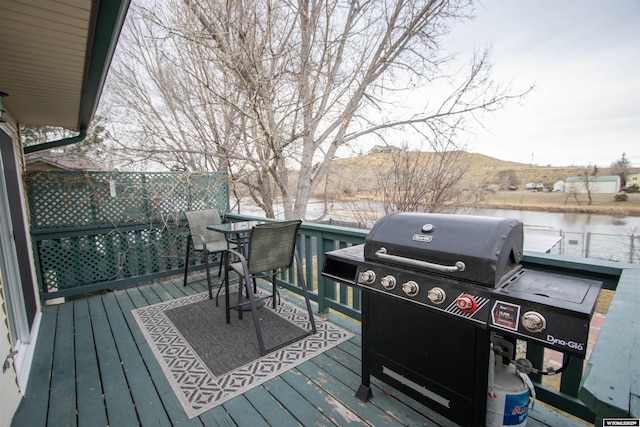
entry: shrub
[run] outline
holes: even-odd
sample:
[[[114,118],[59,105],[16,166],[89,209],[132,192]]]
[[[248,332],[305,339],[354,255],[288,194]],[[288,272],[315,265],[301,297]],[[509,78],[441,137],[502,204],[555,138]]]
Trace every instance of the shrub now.
[[[640,186],[637,184],[633,184],[633,185],[626,187],[625,192],[630,193],[636,193],[640,192]]]
[[[626,202],[628,199],[628,195],[624,193],[619,193],[614,196],[615,201],[618,202]]]

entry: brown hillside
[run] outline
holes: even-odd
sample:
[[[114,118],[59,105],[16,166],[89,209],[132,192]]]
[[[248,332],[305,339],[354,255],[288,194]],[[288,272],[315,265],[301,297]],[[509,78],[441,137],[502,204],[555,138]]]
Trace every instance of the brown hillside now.
[[[503,185],[500,176],[513,170],[519,188],[523,188],[527,182],[540,183],[551,189],[558,180],[564,180],[568,177],[578,175],[585,168],[577,167],[565,167],[539,166],[499,160],[482,154],[462,152],[460,159],[461,166],[467,170],[465,178],[469,183],[468,187],[473,188],[479,185],[495,185],[499,187]],[[351,194],[372,191],[376,184],[376,177],[385,166],[391,162],[392,153],[377,153],[357,157],[334,160],[331,169],[326,190],[330,192]],[[611,174],[609,168],[599,168],[599,175],[606,175]]]
[[[541,166],[504,161],[481,154],[462,152],[460,158],[461,167],[466,170],[464,188],[469,189],[485,188],[492,190],[483,192],[479,205],[476,197],[473,205],[492,208],[585,212],[627,215],[640,215],[640,194],[629,194],[629,200],[623,203],[615,202],[612,194],[593,194],[592,206],[587,206],[587,198],[583,195],[579,201],[568,197],[566,193],[528,193],[523,191],[526,183],[541,183],[547,188],[552,188],[557,181],[584,173],[584,167],[569,166],[565,167]],[[377,178],[391,162],[392,153],[377,153],[357,157],[334,160],[326,184],[318,187],[315,196],[320,197],[326,196],[335,201],[354,198],[363,199],[375,199]],[[506,191],[505,176],[513,176],[519,191]],[[611,168],[599,168],[598,175],[611,175]],[[640,173],[640,168],[632,168],[629,173]]]

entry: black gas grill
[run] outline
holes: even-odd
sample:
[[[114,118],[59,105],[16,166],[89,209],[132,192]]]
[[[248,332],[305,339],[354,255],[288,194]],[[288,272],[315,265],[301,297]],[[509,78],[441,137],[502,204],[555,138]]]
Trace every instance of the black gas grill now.
[[[330,252],[325,255],[323,276],[360,288],[362,293],[362,385],[355,396],[366,402],[371,396],[370,375],[375,376],[434,409],[459,425],[485,425],[487,385],[490,346],[492,335],[529,340],[581,358],[585,355],[590,320],[602,282],[532,270],[522,266],[523,228],[519,220],[459,215],[396,213],[381,219],[370,231],[364,244]]]

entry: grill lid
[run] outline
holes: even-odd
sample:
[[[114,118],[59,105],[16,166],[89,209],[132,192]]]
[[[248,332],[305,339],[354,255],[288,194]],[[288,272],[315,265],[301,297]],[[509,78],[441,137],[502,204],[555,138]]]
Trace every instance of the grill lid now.
[[[493,288],[497,286],[515,270],[520,268],[523,244],[523,225],[519,220],[500,218],[464,215],[413,213],[392,213],[377,222],[370,231],[365,241],[364,252],[364,260],[402,266],[427,272],[435,272],[458,279],[465,280]]]

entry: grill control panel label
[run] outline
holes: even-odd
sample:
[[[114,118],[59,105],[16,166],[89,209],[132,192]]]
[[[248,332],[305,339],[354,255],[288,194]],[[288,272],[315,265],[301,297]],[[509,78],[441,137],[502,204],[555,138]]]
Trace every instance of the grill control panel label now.
[[[496,301],[491,311],[492,324],[498,326],[515,331],[518,329],[518,320],[520,316],[520,311],[521,307],[518,305],[501,301]]]

